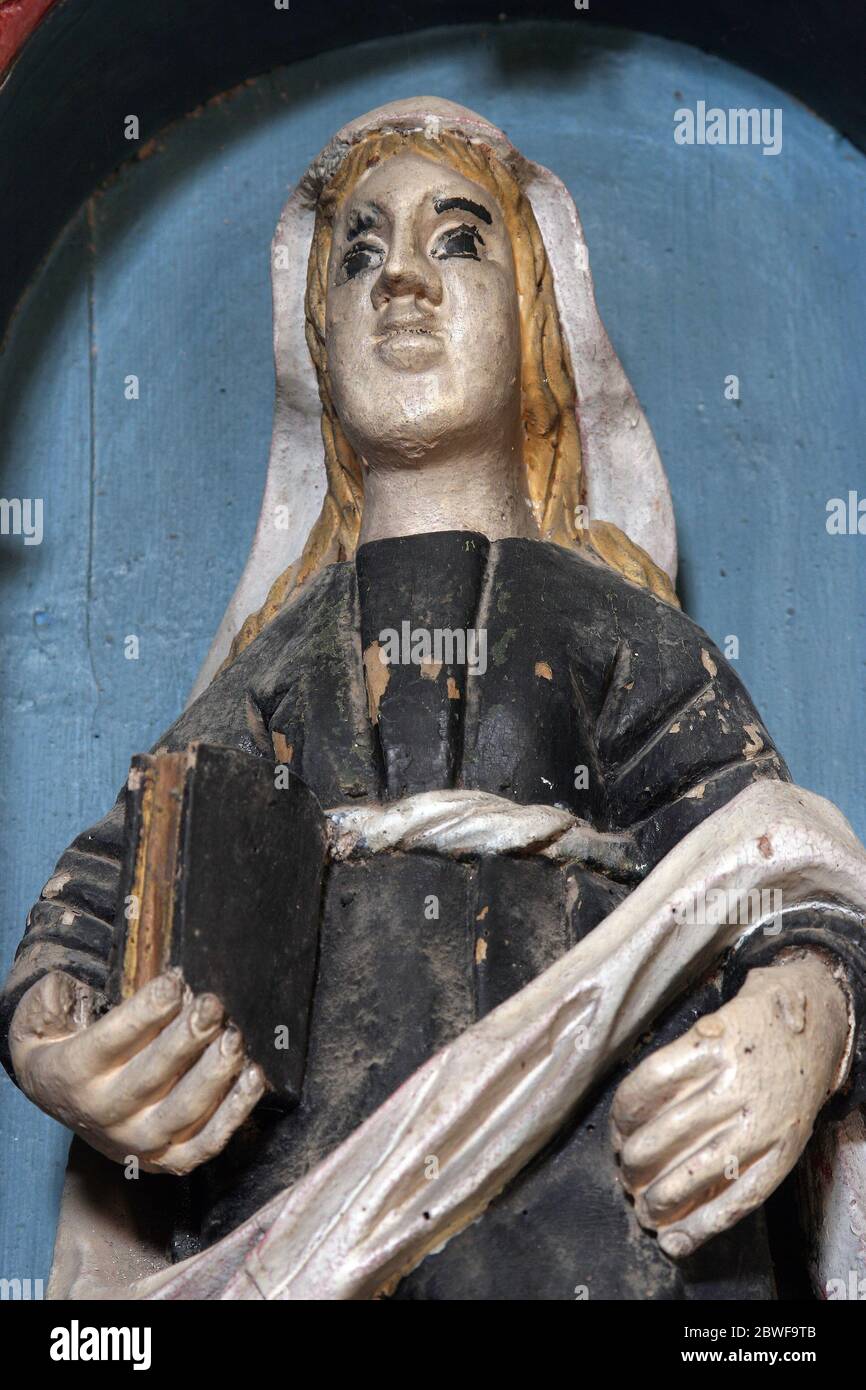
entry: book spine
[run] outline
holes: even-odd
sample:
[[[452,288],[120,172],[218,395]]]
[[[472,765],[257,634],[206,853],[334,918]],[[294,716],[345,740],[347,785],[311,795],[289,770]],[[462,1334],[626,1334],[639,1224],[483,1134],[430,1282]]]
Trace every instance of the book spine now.
[[[163,754],[151,758],[151,788],[145,781],[141,804],[141,827],[132,894],[138,902],[140,915],[132,949],[132,936],[127,946],[128,961],[124,966],[124,988],[131,994],[165,971],[176,956],[174,948],[175,902],[178,886],[181,828],[186,797],[186,786],[195,763],[195,748],[183,753]]]
[[[125,999],[167,969],[177,954],[173,943],[179,868],[179,848],[188,781],[197,751],[192,747],[184,753],[136,756],[131,763],[126,795],[126,855],[116,919],[118,948],[109,975],[109,995],[115,1003]]]
[[[153,793],[153,759],[147,755],[139,755],[132,760],[125,790],[125,849],[115,921],[114,947],[110,961],[106,991],[110,1000],[115,1005],[134,991],[135,964],[138,954],[141,927],[142,890],[147,836]]]

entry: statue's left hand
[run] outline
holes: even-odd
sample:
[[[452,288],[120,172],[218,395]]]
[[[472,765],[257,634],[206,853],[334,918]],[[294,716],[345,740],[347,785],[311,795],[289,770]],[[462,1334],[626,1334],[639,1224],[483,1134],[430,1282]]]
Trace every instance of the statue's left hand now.
[[[612,1107],[612,1132],[626,1189],[634,1198],[637,1217],[642,1225],[657,1232],[661,1248],[672,1258],[683,1258],[765,1201],[795,1164],[811,1134],[817,1113],[845,1078],[850,1028],[847,996],[822,956],[802,951],[749,974],[738,995],[718,1011],[700,1019],[685,1035],[645,1058],[619,1086]]]

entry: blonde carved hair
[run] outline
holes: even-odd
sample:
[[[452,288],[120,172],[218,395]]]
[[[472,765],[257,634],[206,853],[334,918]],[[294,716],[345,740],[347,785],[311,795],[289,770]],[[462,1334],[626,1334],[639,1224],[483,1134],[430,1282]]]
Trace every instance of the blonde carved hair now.
[[[647,554],[612,523],[587,521],[574,383],[567,345],[561,331],[550,266],[533,210],[514,173],[485,144],[451,132],[383,131],[369,135],[339,155],[336,170],[307,181],[315,201],[316,217],[308,268],[305,308],[307,342],[315,368],[322,405],[322,429],[327,486],[321,513],[310,532],[300,558],[277,577],[262,607],[247,618],[234,640],[224,667],[245,648],[308,580],[323,567],[355,557],[365,499],[361,464],[344,434],[331,392],[325,334],[328,272],[336,210],[367,169],[407,149],[437,163],[445,163],[490,192],[498,201],[510,236],[519,302],[523,452],[527,490],[541,539],[570,548],[583,547],[626,578],[676,606],[678,601],[668,577]]]

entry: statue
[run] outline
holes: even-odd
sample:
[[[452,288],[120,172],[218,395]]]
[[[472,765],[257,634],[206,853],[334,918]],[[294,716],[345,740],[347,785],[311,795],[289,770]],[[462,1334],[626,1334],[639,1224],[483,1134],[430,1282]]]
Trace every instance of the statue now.
[[[253,551],[192,703],[157,745],[159,755],[204,739],[291,769],[327,810],[329,848],[302,1094],[293,1110],[270,1108],[263,1074],[219,999],[169,971],[111,1009],[105,997],[124,840],[123,801],[70,846],[35,906],[2,999],[6,1065],[23,1091],[77,1133],[51,1288],[52,1297],[514,1299],[775,1298],[764,1203],[799,1160],[820,1116],[854,1114],[864,1091],[866,854],[835,807],[796,786],[742,684],[713,643],[679,608],[673,587],[676,554],[670,498],[650,430],[598,319],[580,223],[566,189],[475,113],[429,97],[384,106],[339,132],[289,201],[273,243],[277,402],[269,478]],[[131,1161],[140,1178],[108,1185]]]

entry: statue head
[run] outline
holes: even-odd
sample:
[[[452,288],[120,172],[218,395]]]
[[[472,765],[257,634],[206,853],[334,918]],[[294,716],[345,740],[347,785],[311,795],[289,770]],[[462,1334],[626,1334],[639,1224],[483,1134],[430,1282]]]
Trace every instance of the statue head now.
[[[363,172],[339,197],[335,189],[322,205],[321,254],[331,245],[321,286],[318,259],[312,270],[308,300],[312,344],[324,401],[334,423],[366,467],[421,469],[457,450],[464,456],[493,442],[495,457],[519,449],[521,349],[517,286],[511,238],[497,197],[458,169],[433,159],[423,136],[383,159],[380,139],[358,149]]]
[[[551,274],[536,221],[516,179],[490,149],[445,132],[435,139],[421,132],[376,132],[357,144],[319,195],[306,294],[307,339],[316,369],[324,415],[325,453],[330,495],[340,512],[323,519],[343,555],[353,554],[361,522],[364,479],[359,457],[418,467],[456,440],[463,449],[473,438],[499,441],[503,458],[516,445],[538,536],[573,544],[580,522],[580,452],[572,376],[558,321]]]
[[[263,606],[242,625],[232,649],[241,650],[299,587],[323,566],[353,557],[363,519],[365,467],[421,468],[457,440],[501,436],[504,456],[516,447],[535,534],[544,541],[580,548],[675,603],[669,575],[615,523],[627,509],[672,574],[675,544],[669,493],[651,434],[598,317],[579,220],[567,191],[550,173],[524,159],[499,132],[471,112],[431,98],[417,98],[372,113],[341,132],[314,162],[283,214],[274,247],[301,223],[310,237],[304,300],[305,334],[319,392],[326,484],[322,506],[297,560],[280,571]],[[290,343],[297,349],[298,286],[287,290],[274,269],[277,406],[268,487],[281,467],[285,475],[302,419],[296,381],[287,369]],[[559,261],[577,251],[572,276],[554,285],[554,275],[535,209],[551,224]],[[268,489],[246,579],[250,579],[257,545],[263,555],[275,547],[262,528],[269,499]],[[564,302],[571,341],[563,329]]]

